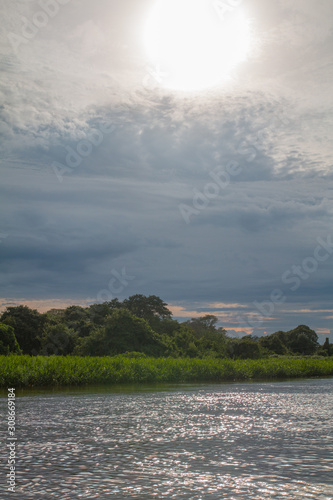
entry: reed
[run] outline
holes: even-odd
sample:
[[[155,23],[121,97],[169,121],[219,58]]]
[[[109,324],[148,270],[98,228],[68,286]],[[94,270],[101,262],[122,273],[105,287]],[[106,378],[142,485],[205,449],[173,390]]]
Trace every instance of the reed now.
[[[124,355],[109,357],[43,356],[32,357],[25,355],[0,356],[0,386],[6,388],[11,386],[16,387],[75,386],[91,384],[150,383],[171,382],[175,383],[192,382],[213,382],[304,377],[333,376],[333,357],[319,358],[312,358],[308,357],[300,358],[284,357],[253,360],[248,359],[242,360],[218,359],[166,358],[131,357]]]

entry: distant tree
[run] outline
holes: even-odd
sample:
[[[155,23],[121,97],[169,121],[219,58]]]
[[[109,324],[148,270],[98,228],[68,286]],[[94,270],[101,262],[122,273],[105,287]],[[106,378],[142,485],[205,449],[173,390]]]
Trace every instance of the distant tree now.
[[[219,333],[221,332],[215,331],[217,332],[210,332],[198,339],[197,344],[202,356],[209,355],[210,357],[214,357],[223,358],[228,357],[227,344],[227,340],[226,335]]]
[[[119,309],[124,307],[122,302],[120,302],[118,298],[115,298],[110,301],[104,303],[107,304],[107,305],[110,311],[114,311],[115,309]]]
[[[214,333],[218,332],[221,335],[226,336],[226,331],[222,328],[216,328],[216,326],[218,319],[216,316],[209,314],[198,318],[193,318],[185,322],[195,333],[198,339],[199,338],[210,333]]]
[[[70,323],[74,323],[74,324],[78,323],[83,319],[87,318],[88,314],[88,309],[77,305],[73,305],[68,307],[64,310],[64,312],[62,320],[64,320],[67,324]]]
[[[40,354],[45,356],[50,355],[67,355],[72,354],[74,349],[77,342],[77,334],[74,330],[69,328],[66,324],[59,323],[55,325],[47,325],[44,329],[43,334],[40,340],[41,343]]]
[[[213,315],[207,314],[207,315],[197,318],[192,318],[189,320],[185,322],[195,333],[195,334],[199,337],[203,335],[209,331],[216,331],[216,327],[215,326],[218,321],[217,317]]]
[[[11,326],[4,324],[0,324],[0,355],[7,355],[11,353],[16,354],[21,354],[22,352],[15,336],[14,330]]]
[[[167,304],[161,299],[155,295],[151,295],[148,297],[140,294],[136,294],[126,299],[122,303],[123,307],[129,310],[133,314],[138,317],[144,319],[150,323],[153,320],[157,318],[160,319],[170,319],[172,315],[171,311],[167,308]]]
[[[17,306],[8,307],[1,317],[1,322],[13,327],[17,341],[23,353],[24,354],[37,355],[40,348],[40,338],[42,334],[44,326],[47,320],[47,316],[26,306],[21,305]]]
[[[96,325],[104,325],[107,318],[111,315],[114,310],[119,309],[123,307],[121,302],[116,298],[111,301],[100,304],[93,304],[89,306],[88,311],[89,317],[92,322]]]
[[[326,338],[324,344],[319,348],[318,353],[322,354],[320,355],[332,356],[333,354],[333,344],[330,344],[329,342],[329,338]]]
[[[48,310],[46,314],[50,317],[58,318],[63,317],[65,313],[65,309],[55,308],[51,308],[53,309]]]
[[[47,319],[46,325],[44,327],[44,332],[47,325],[48,326],[52,326],[61,324],[62,326],[66,325],[70,330],[73,330],[78,337],[84,337],[89,335],[95,327],[95,325],[92,321],[89,312],[88,308],[83,308],[80,306],[71,306],[59,313],[57,311],[51,310],[46,313]]]
[[[98,356],[107,355],[113,355],[123,353],[130,351],[142,352],[148,355],[160,355],[164,352],[165,348],[162,337],[152,330],[147,321],[136,316],[126,309],[116,309],[107,320],[105,327],[93,331],[91,335],[79,341],[78,348],[73,352],[85,355],[94,355]]]
[[[240,339],[230,339],[228,343],[227,348],[228,353],[232,358],[237,359],[256,359],[260,358],[262,354],[259,342],[255,341],[249,336],[245,336]]]
[[[329,339],[330,338],[326,338],[324,343],[322,347],[327,351],[329,351],[330,346]]]
[[[199,350],[197,344],[197,339],[193,331],[189,326],[184,323],[183,322],[177,332],[175,332],[173,336],[167,339],[167,344],[166,355],[173,357],[195,357],[199,356]]]
[[[163,319],[157,318],[153,318],[149,323],[153,330],[162,335],[173,336],[178,332],[181,326],[181,325],[177,320],[168,318]]]
[[[262,347],[266,349],[272,353],[280,355],[286,355],[289,351],[287,345],[287,340],[284,341],[285,336],[280,334],[286,332],[277,332],[270,335],[264,336],[259,338],[259,343]]]
[[[78,338],[76,345],[73,351],[73,355],[84,356],[106,356],[114,354],[107,351],[107,341],[105,333],[105,327],[97,327],[92,330],[88,336],[84,337]]]
[[[300,325],[294,329],[287,332],[288,340],[288,348],[295,353],[301,354],[308,355],[315,353],[319,345],[318,342],[318,337],[315,331],[311,329],[305,325]]]
[[[142,352],[153,355],[163,352],[163,347],[162,342],[160,337],[157,333],[153,331],[148,322],[144,319],[135,315],[130,311],[126,309],[121,309],[119,310],[115,310],[107,322],[105,330],[107,342],[110,351],[117,353],[132,351]]]
[[[280,355],[293,354],[302,354],[307,355],[315,353],[318,348],[318,337],[314,330],[311,330],[307,325],[300,325],[292,330],[286,332],[282,331],[278,331],[270,335],[268,335],[259,339],[259,344],[269,351]]]
[[[66,309],[63,318],[61,318],[61,323],[66,324],[69,329],[74,330],[78,337],[82,337],[87,336],[91,333],[95,326],[95,322],[92,321],[92,317],[90,309],[75,305],[76,306],[71,306]],[[97,325],[100,322],[96,321]]]

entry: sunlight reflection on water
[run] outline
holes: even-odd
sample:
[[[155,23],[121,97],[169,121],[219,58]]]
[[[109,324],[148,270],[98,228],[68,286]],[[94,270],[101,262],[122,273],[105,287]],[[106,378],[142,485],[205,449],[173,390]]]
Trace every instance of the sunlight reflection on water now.
[[[87,499],[101,498],[132,499],[180,498],[192,500],[297,499],[332,500],[333,483],[332,476],[333,455],[332,450],[333,379],[266,383],[206,385],[121,393],[105,389],[101,392],[75,392],[27,395],[17,399],[18,446],[17,493],[10,495],[14,498]],[[6,400],[1,398],[1,408],[5,408]]]

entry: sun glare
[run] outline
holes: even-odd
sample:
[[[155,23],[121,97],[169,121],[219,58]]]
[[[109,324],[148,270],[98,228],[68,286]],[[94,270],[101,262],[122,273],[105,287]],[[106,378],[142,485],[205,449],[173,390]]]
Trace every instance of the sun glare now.
[[[152,9],[145,26],[144,37],[144,43],[146,52],[154,71],[155,77],[162,86],[177,90],[187,91],[200,90],[215,86],[229,78],[234,67],[245,59],[249,51],[251,38],[248,20],[240,7],[231,7],[223,13],[216,6],[218,2],[203,0],[157,0]]]

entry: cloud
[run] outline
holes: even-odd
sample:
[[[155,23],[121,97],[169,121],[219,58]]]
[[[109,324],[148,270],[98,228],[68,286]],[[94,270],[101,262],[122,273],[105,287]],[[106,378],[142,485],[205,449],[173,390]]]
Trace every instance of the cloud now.
[[[1,6],[3,29],[0,38],[2,79],[0,86],[0,124],[3,182],[0,188],[3,206],[0,218],[0,233],[9,235],[0,241],[2,296],[14,300],[83,301],[108,288],[112,270],[126,269],[134,278],[122,292],[123,296],[138,293],[161,295],[179,315],[214,311],[231,330],[249,332],[237,324],[237,314],[253,312],[253,302],[267,300],[274,288],[281,286],[281,275],[313,254],[317,236],[325,238],[331,229],[332,203],[332,119],[331,68],[332,2],[324,0],[318,6],[309,1],[280,2],[249,1],[246,5],[258,42],[249,60],[235,71],[226,87],[201,94],[180,94],[163,90],[154,82],[146,86],[147,62],[141,49],[141,30],[150,2],[101,0],[96,6],[90,2],[73,0],[59,7],[59,11],[15,50],[8,34],[22,35],[22,16],[31,23],[41,7],[39,2],[5,2]],[[294,293],[289,294],[286,306],[277,311],[257,330],[266,331],[269,325],[284,326],[298,320],[296,310],[324,330],[328,326],[318,309],[327,307],[331,291],[331,263],[327,261]],[[215,196],[195,204],[195,197],[212,189],[212,172],[224,170],[233,161],[241,170]],[[179,208],[182,203],[195,210],[187,225]]]

